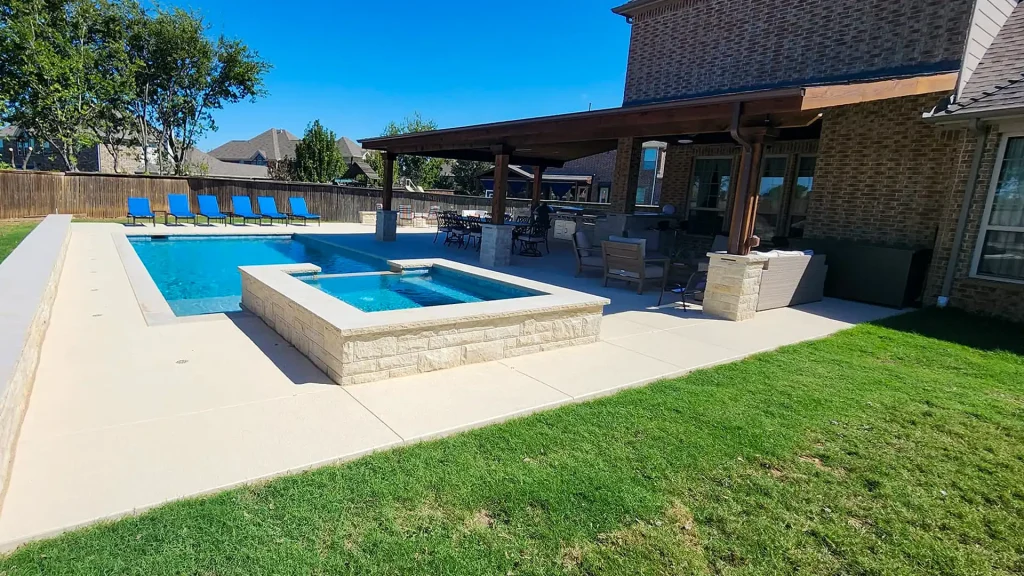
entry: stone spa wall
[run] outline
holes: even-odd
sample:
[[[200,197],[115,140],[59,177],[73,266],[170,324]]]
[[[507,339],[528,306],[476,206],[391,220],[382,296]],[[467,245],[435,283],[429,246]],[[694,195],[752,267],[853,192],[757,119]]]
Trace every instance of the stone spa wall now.
[[[401,311],[403,320],[396,322],[374,322],[372,317],[392,312],[362,312],[271,267],[242,268],[243,290],[242,307],[255,314],[301,352],[338,384],[351,385],[512,357],[571,346],[594,343],[598,340],[603,307],[607,300],[550,286],[556,294],[521,299],[511,306],[505,301],[465,304]],[[557,292],[571,293],[576,298],[567,298]]]

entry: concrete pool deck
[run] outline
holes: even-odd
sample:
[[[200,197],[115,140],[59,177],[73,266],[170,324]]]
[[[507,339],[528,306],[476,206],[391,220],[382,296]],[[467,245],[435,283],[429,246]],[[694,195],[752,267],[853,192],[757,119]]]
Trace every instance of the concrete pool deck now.
[[[36,376],[35,385],[17,447],[8,493],[0,513],[0,549],[100,520],[118,517],[177,499],[357,457],[378,450],[443,435],[606,394],[788,344],[825,336],[858,323],[896,314],[894,310],[835,300],[760,313],[752,322],[736,323],[706,318],[694,307],[685,312],[675,304],[656,309],[657,290],[639,296],[621,285],[603,288],[595,275],[574,278],[571,248],[553,242],[551,255],[534,259],[516,257],[503,272],[609,298],[599,343],[343,388],[337,385],[257,318],[246,314],[220,315],[207,321],[147,326],[112,237],[126,228],[111,224],[72,224],[72,234]],[[350,224],[325,224],[321,227],[159,228],[162,233],[315,233],[344,235],[345,245],[391,258],[445,258],[476,264],[477,253],[432,243],[433,232],[400,229],[397,243],[375,243],[372,228]]]

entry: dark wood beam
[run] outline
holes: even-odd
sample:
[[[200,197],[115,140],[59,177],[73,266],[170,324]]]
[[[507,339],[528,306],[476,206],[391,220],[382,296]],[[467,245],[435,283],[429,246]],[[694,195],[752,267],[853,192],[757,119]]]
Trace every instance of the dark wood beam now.
[[[494,174],[494,186],[491,211],[491,222],[499,225],[504,223],[506,197],[508,192],[508,174],[510,154],[506,153],[499,153],[494,156],[495,171]]]
[[[730,218],[728,248],[729,254],[744,255],[749,254],[751,248],[749,240],[753,232],[757,209],[761,162],[763,155],[764,139],[758,138],[751,142],[749,147],[745,146],[741,147],[741,160],[739,180]]]
[[[542,180],[544,171],[544,167],[540,166],[535,166],[533,172],[532,206],[537,206],[540,202],[542,187]]]
[[[390,211],[392,207],[394,176],[395,155],[385,152],[383,154],[384,170],[382,186],[383,186],[382,201],[382,209]]]

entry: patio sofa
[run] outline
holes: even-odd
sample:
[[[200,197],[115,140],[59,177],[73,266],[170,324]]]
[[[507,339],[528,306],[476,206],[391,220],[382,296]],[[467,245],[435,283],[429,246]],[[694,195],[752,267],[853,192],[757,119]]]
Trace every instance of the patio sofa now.
[[[825,256],[821,254],[809,255],[798,252],[785,252],[778,251],[766,253],[770,257],[762,272],[757,311],[762,311],[819,301],[823,300],[825,280],[828,269]]]

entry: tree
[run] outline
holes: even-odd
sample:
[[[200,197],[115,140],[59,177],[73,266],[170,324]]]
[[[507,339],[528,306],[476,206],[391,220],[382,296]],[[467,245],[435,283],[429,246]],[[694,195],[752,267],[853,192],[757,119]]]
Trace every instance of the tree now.
[[[409,155],[401,155],[396,162],[396,178],[407,178],[416,184],[424,188],[432,188],[438,183],[445,160],[441,159]],[[431,120],[424,120],[419,112],[414,112],[412,116],[405,117],[401,123],[391,122],[384,128],[381,135],[386,137],[418,132],[437,130],[437,123]],[[371,151],[367,159],[368,163],[378,174],[383,175],[384,169],[383,157],[379,152]]]
[[[248,100],[253,101],[266,94],[262,79],[271,67],[242,42],[219,37],[215,42],[206,36],[208,26],[200,15],[177,8],[171,11],[158,11],[154,17],[147,20],[141,34],[134,34],[132,44],[135,56],[141,63],[140,74],[136,81],[137,92],[134,110],[141,113],[141,121],[149,121],[159,130],[161,147],[167,150],[176,173],[181,174],[186,167],[189,153],[204,134],[217,128],[212,112],[225,104]]]
[[[132,51],[132,44],[141,29],[145,28],[146,15],[138,4],[125,2],[112,6],[101,22],[105,32],[106,41],[98,47],[95,66],[102,80],[97,83],[96,98],[96,114],[90,119],[89,126],[112,157],[114,173],[122,172],[122,156],[142,144],[137,122],[133,112],[133,104],[137,98],[136,76],[141,73],[142,62]],[[143,152],[143,165],[148,169],[149,157]]]
[[[479,175],[492,168],[493,164],[485,162],[461,160],[456,160],[453,164],[451,170],[455,190],[467,195],[483,195],[484,189],[479,179]]]
[[[293,179],[304,182],[315,182],[324,183],[331,182],[345,174],[346,167],[336,143],[337,139],[335,133],[323,127],[318,119],[312,123],[308,126],[301,141],[296,144],[295,157],[292,170]]]
[[[4,53],[0,93],[5,97],[4,119],[49,142],[68,170],[77,169],[76,150],[95,144],[99,141],[92,125],[100,112],[99,102],[110,98],[111,91],[116,91],[118,81],[103,64],[107,54],[105,47],[115,43],[122,30],[120,16],[134,7],[134,0],[7,0],[0,9],[0,53]]]

